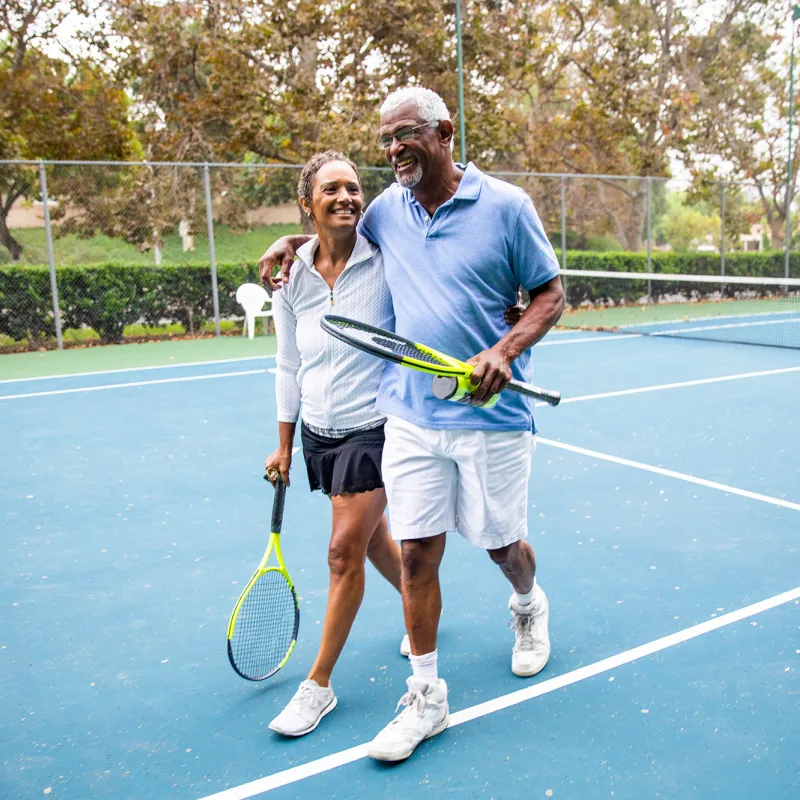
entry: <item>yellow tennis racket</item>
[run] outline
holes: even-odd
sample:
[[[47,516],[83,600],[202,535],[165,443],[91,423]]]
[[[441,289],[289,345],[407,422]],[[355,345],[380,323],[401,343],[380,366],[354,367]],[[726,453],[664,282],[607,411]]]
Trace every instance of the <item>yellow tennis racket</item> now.
[[[299,627],[300,610],[297,594],[284,562],[280,542],[286,486],[276,471],[271,470],[264,480],[276,479],[272,515],[271,534],[267,548],[256,570],[236,602],[228,626],[227,637],[228,656],[233,669],[243,678],[253,681],[261,681],[273,675],[286,664],[295,646]],[[273,552],[278,566],[266,566]]]
[[[436,398],[469,403],[472,392],[478,387],[470,381],[473,366],[429,347],[404,338],[394,333],[377,328],[358,321],[334,315],[325,315],[321,321],[321,326],[326,332],[356,348],[380,358],[391,361],[413,369],[434,375],[433,391]],[[511,380],[504,389],[535,398],[553,406],[558,405],[561,399],[560,392],[545,389],[519,380]],[[496,397],[485,408],[496,402]]]

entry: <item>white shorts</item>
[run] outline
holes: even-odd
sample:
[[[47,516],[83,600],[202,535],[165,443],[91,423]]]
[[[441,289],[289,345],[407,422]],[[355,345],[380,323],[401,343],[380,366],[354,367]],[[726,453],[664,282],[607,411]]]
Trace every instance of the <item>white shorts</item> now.
[[[486,549],[498,549],[527,536],[528,484],[535,441],[531,431],[441,430],[423,428],[391,415],[384,426],[386,439],[382,459],[382,474],[387,494],[392,535],[399,540],[422,538],[456,530],[474,545]]]

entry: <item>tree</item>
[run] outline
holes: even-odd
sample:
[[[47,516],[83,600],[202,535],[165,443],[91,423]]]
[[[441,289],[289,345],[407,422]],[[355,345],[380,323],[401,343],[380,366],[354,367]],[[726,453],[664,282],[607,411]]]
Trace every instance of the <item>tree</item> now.
[[[68,9],[56,0],[37,0],[28,4],[14,1],[5,3],[0,9],[0,18],[6,33],[0,36],[0,156],[4,159],[127,159],[135,152],[135,142],[127,122],[128,102],[124,91],[113,83],[102,69],[87,59],[77,58],[71,62],[47,55],[41,47],[56,31]],[[39,196],[38,175],[28,167],[3,164],[0,168],[0,243],[7,248],[13,261],[19,261],[23,248],[7,228],[7,217],[17,199]]]
[[[584,0],[566,5],[558,15],[549,10],[551,31],[556,21],[562,24],[558,57],[553,62],[560,74],[544,73],[546,79],[538,83],[537,99],[551,112],[543,115],[531,111],[530,133],[525,147],[526,167],[603,174],[670,176],[670,156],[680,155],[690,163],[723,101],[734,108],[751,100],[752,84],[742,80],[743,70],[757,71],[765,59],[764,42],[776,10],[765,0],[724,0],[697,13],[695,5],[667,0]],[[645,215],[646,182],[640,181],[598,181],[595,197],[596,205],[612,218],[616,235],[628,250],[640,249]]]

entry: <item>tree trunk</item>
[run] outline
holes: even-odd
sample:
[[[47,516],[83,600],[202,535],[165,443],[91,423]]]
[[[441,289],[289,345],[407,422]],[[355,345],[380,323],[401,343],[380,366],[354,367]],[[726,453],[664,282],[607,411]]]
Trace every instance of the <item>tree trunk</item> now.
[[[785,237],[785,215],[774,214],[769,222],[770,242],[771,249],[778,250],[786,246]]]
[[[12,263],[18,263],[21,259],[23,248],[21,244],[13,237],[7,226],[6,216],[0,207],[0,244],[6,247],[11,257]]]
[[[625,251],[638,252],[642,249],[643,239],[643,230],[646,217],[646,179],[642,178],[637,181],[633,189],[627,189],[613,183],[608,184],[619,194],[614,198],[607,198],[607,182],[603,180],[598,180],[598,198],[602,207],[611,219],[614,226],[615,233]],[[620,203],[621,195],[627,199],[627,203]]]

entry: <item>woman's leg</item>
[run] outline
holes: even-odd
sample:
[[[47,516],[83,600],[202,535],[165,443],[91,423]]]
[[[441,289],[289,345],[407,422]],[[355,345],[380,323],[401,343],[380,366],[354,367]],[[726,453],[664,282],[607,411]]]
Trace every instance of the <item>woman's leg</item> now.
[[[368,492],[331,497],[333,512],[333,527],[328,554],[330,573],[329,592],[319,653],[307,677],[322,686],[328,686],[331,673],[345,643],[362,600],[364,589],[365,560],[370,541],[384,515],[386,497],[383,488]]]
[[[401,588],[401,556],[399,544],[392,539],[388,526],[388,522],[385,515],[381,515],[379,522],[369,542],[367,554],[370,561],[380,574],[400,592]]]

